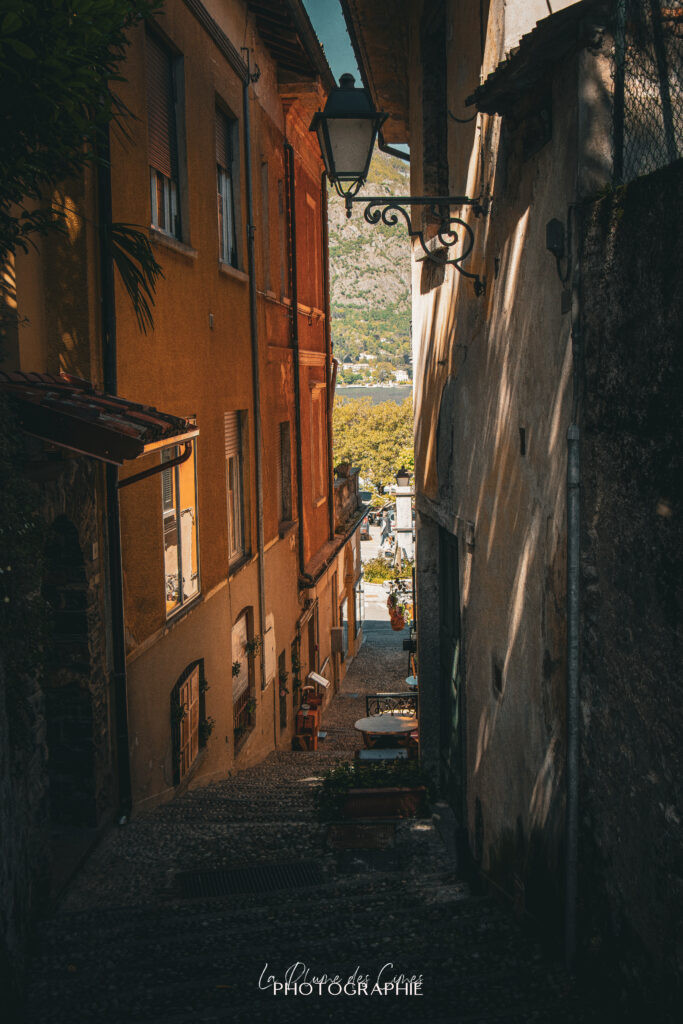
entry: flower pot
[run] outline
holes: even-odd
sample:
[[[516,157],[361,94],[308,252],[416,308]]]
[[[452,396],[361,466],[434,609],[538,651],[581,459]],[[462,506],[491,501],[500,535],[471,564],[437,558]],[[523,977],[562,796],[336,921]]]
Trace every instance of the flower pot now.
[[[405,625],[405,618],[401,615],[393,615],[391,618],[391,625],[392,629],[396,631],[400,631],[404,629]]]
[[[414,787],[390,787],[363,789],[352,788],[348,792],[344,803],[343,812],[345,817],[352,818],[371,817],[375,818],[388,817],[392,818],[397,817],[404,818],[420,816],[424,812],[426,803],[426,786]]]

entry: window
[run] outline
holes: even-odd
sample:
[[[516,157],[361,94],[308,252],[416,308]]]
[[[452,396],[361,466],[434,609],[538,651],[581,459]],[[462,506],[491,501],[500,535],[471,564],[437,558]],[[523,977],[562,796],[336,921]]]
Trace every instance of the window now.
[[[289,269],[287,239],[286,231],[287,225],[285,194],[285,183],[283,179],[279,179],[277,184],[278,206],[278,233],[279,249],[280,271],[280,293],[282,298],[286,297],[289,292]]]
[[[218,217],[219,237],[219,260],[237,268],[239,264],[236,212],[237,170],[236,156],[238,133],[237,121],[229,117],[221,110],[217,108],[215,112],[215,123],[217,178]]]
[[[278,514],[280,523],[292,521],[292,497],[291,474],[291,439],[290,422],[286,421],[279,424],[279,454],[278,477]]]
[[[263,286],[266,291],[271,291],[271,272],[270,263],[271,257],[270,234],[269,164],[264,161],[261,165],[261,218],[262,251],[264,262],[263,275]]]
[[[252,660],[247,654],[246,645],[252,634],[251,622],[252,616],[248,609],[237,618],[232,630],[232,642],[233,718],[234,738],[236,746],[253,725],[255,718],[255,708]]]
[[[166,613],[167,617],[198,596],[200,589],[196,472],[196,439],[190,458],[162,472],[162,505],[164,552]],[[162,452],[162,462],[170,461],[179,456],[180,450],[177,446],[166,449]]]
[[[286,666],[286,651],[282,650],[278,657],[278,671],[279,705],[280,729],[284,731],[287,727],[288,709],[288,692],[289,692],[287,671]]]
[[[327,455],[326,406],[323,400],[325,396],[325,384],[319,384],[314,386],[311,392],[311,451],[312,493],[313,501],[317,502],[324,497],[327,468]]]
[[[237,561],[247,553],[247,546],[245,538],[244,455],[246,450],[244,425],[247,413],[236,411],[225,413],[225,440],[228,517],[228,554],[229,564]]]
[[[151,204],[151,223],[157,229],[177,238],[181,238],[181,224],[179,200],[179,160],[177,107],[178,93],[176,78],[180,75],[179,62],[156,36],[148,32],[146,38],[146,57]]]
[[[318,212],[318,204],[310,193],[306,193],[307,212],[306,219],[306,245],[309,256],[309,287],[313,288],[309,299],[312,305],[320,307],[322,303],[322,259],[321,250],[322,246],[320,218]]]
[[[344,662],[348,648],[348,601],[346,597],[344,597],[339,606],[339,624],[342,630],[342,642],[341,661]]]
[[[358,578],[354,587],[354,615],[355,619],[354,624],[354,637],[357,637],[362,627],[365,616],[365,606],[364,583],[362,576]]]
[[[171,718],[173,761],[173,777],[175,786],[187,775],[195,761],[200,750],[206,743],[212,722],[205,717],[205,692],[207,688],[204,676],[203,659],[194,662],[185,669],[171,692]]]

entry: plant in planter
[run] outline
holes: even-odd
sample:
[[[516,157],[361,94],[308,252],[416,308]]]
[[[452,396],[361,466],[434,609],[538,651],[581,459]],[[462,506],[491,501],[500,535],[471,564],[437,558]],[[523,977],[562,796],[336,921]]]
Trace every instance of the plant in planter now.
[[[257,705],[255,698],[250,698],[246,704],[246,711],[249,716],[251,716],[255,713]]]
[[[399,578],[393,583],[387,599],[387,606],[391,622],[392,629],[399,631],[405,627],[406,599],[407,588],[405,582]]]
[[[318,809],[322,820],[337,820],[342,817],[415,817],[425,808],[430,782],[415,761],[397,760],[392,762],[361,763],[353,762],[342,762],[327,772],[317,796]]]
[[[246,655],[251,658],[255,658],[261,649],[263,642],[262,635],[258,634],[245,642],[244,647]]]
[[[279,688],[279,693],[280,697],[285,697],[289,692],[286,685],[289,675],[289,673],[285,670],[280,670],[278,674]]]
[[[204,747],[213,730],[215,725],[215,720],[210,716],[199,722],[198,731],[199,744]]]
[[[236,660],[232,664],[232,676],[235,677],[239,676],[242,667],[241,662]]]

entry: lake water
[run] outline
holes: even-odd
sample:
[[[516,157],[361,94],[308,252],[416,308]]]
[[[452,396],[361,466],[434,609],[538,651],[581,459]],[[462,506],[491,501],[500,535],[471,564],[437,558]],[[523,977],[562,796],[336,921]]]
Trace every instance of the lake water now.
[[[385,387],[344,386],[338,384],[335,389],[335,399],[341,401],[358,398],[370,398],[373,405],[383,402],[392,401],[401,404],[407,398],[412,396],[412,385]]]

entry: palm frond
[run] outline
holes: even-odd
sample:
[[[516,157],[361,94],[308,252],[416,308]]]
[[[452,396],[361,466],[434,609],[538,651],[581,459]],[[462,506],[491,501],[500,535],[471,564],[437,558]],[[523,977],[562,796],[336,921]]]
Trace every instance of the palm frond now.
[[[154,294],[158,278],[164,276],[162,267],[155,258],[148,238],[145,232],[136,225],[116,222],[108,226],[109,243],[111,250],[111,255],[125,289],[133,305],[140,330],[146,334],[154,325],[151,309],[154,305]]]

